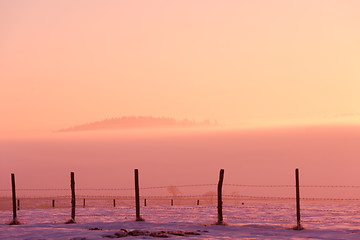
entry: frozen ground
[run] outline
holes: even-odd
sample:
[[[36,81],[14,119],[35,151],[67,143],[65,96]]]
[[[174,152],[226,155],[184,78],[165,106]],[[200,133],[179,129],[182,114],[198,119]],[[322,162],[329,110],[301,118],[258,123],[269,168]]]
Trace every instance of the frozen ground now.
[[[167,235],[173,239],[310,239],[360,239],[360,222],[358,204],[352,203],[343,204],[331,203],[308,203],[303,205],[303,224],[306,230],[300,231],[288,230],[295,225],[296,219],[293,206],[288,203],[277,203],[267,204],[247,203],[243,205],[224,205],[224,219],[228,226],[213,225],[217,218],[217,210],[215,205],[197,206],[159,206],[143,207],[140,211],[146,222],[135,222],[134,207],[98,208],[79,208],[76,212],[76,224],[64,224],[70,217],[70,209],[54,209],[22,210],[18,212],[19,220],[24,224],[16,226],[11,226],[4,224],[11,221],[12,211],[0,211],[0,218],[2,222],[0,226],[0,239],[63,239],[110,239],[103,236],[113,236],[122,229],[129,231],[140,230],[154,232],[167,231],[174,231],[191,232],[185,236]],[[150,236],[129,236],[124,239],[155,239]],[[194,235],[190,233],[196,233],[201,235]],[[100,230],[89,230],[96,228]]]

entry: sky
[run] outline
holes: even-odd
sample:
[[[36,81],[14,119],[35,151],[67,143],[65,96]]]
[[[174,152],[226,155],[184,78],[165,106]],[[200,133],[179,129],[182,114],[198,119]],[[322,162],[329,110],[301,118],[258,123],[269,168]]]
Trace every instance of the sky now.
[[[220,1],[166,1],[109,1],[78,0],[74,1],[40,1],[0,0],[0,132],[2,136],[50,131],[113,117],[130,116],[145,116],[216,120],[223,125],[244,128],[257,126],[323,124],[333,123],[350,124],[359,124],[360,80],[360,2],[356,0],[335,1],[331,0],[313,0],[291,1],[286,0]]]

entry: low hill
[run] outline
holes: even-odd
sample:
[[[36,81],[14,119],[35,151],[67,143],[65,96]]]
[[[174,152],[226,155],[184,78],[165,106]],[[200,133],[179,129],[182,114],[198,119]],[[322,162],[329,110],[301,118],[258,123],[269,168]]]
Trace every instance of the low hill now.
[[[75,126],[59,130],[58,132],[85,131],[103,130],[118,129],[143,128],[162,128],[185,127],[208,126],[212,125],[210,121],[206,120],[202,122],[197,122],[192,120],[184,119],[180,121],[172,118],[161,117],[157,118],[155,117],[133,116],[125,116],[123,117],[107,119],[103,120]]]

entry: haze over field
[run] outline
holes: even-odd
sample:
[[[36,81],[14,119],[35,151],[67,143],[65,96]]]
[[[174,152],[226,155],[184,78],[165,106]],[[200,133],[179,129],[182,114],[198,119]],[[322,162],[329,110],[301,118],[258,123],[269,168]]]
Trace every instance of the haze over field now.
[[[133,186],[133,168],[139,168],[142,187],[154,186],[213,183],[217,183],[219,168],[225,168],[225,183],[246,184],[294,184],[294,168],[301,168],[301,184],[316,185],[359,185],[360,179],[357,167],[360,155],[360,127],[329,126],[325,127],[313,126],[315,127],[264,129],[242,131],[216,130],[171,130],[127,131],[88,133],[80,132],[54,133],[45,137],[36,139],[1,141],[0,147],[2,166],[0,170],[0,188],[10,188],[10,172],[16,172],[18,188],[69,188],[69,171],[75,171],[78,188],[120,188]]]

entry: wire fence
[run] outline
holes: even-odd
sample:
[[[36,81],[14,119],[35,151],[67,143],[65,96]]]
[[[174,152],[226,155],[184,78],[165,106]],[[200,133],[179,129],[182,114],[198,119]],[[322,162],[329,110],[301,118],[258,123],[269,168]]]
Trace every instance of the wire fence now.
[[[273,185],[229,184],[225,183],[222,196],[225,223],[234,224],[270,224],[292,225],[296,222],[295,185]],[[179,185],[140,187],[140,198],[142,214],[146,220],[162,221],[168,219],[171,214],[172,221],[188,219],[199,222],[210,221],[215,221],[217,216],[217,184],[194,184],[190,185]],[[301,222],[308,225],[322,227],[328,227],[335,224],[343,226],[360,226],[360,186],[353,185],[349,186],[341,185],[300,185],[301,198]],[[125,187],[123,188],[76,188],[76,198],[77,218],[113,218],[112,212],[116,210],[116,216],[120,219],[135,219],[135,203],[134,188]],[[17,198],[17,208],[21,217],[21,210],[46,209],[60,209],[58,213],[49,218],[65,218],[70,216],[66,212],[71,206],[71,193],[70,188],[16,188]],[[10,211],[13,206],[11,195],[13,189],[0,189],[0,211]]]
[[[188,203],[186,200],[189,199],[194,200],[215,201],[217,196],[216,191],[216,184],[195,184],[193,185],[177,185],[148,187],[140,188],[141,193],[141,198],[151,201],[156,205],[156,200],[177,200],[178,205],[193,205],[194,201]],[[294,193],[295,185],[253,185],[231,184],[224,184],[224,190],[223,199],[225,203],[229,203],[233,201],[254,200],[293,200],[296,198]],[[360,201],[360,191],[353,191],[353,189],[360,188],[360,186],[312,185],[300,185],[301,193],[301,201]],[[133,192],[135,188],[78,188],[76,196],[78,200],[83,198],[96,200],[97,199],[101,200],[105,199],[134,200]],[[70,188],[48,188],[44,189],[38,188],[20,188],[16,189],[17,199],[27,199],[31,200],[42,199],[46,200],[51,199],[67,199],[71,198]],[[0,201],[11,201],[11,189],[0,189]],[[193,188],[192,190],[184,193],[183,188]],[[0,205],[0,210],[6,210],[2,205]],[[161,191],[148,191],[150,190],[163,190]],[[199,194],[192,194],[196,192]]]

